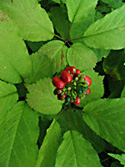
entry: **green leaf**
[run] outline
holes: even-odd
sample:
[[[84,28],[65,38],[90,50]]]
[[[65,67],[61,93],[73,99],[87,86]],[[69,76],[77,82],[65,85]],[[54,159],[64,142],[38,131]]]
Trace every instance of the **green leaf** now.
[[[71,66],[76,66],[74,67],[78,68],[83,71],[84,70],[92,69],[96,64],[97,60],[95,53],[90,49],[84,45],[79,43],[75,43],[77,44],[72,45],[70,49],[68,50],[68,54],[67,58],[69,63]]]
[[[108,153],[108,155],[120,161],[121,164],[125,166],[125,154],[120,154],[122,155],[116,154]]]
[[[54,120],[50,126],[47,130],[47,133],[45,137],[42,145],[40,149],[37,163],[36,167],[51,167],[54,163],[56,155],[57,150],[59,146],[61,137],[61,129],[58,123]]]
[[[87,104],[92,101],[100,99],[103,95],[104,93],[104,88],[103,81],[104,77],[103,76],[99,76],[99,74],[92,70],[88,70],[84,71],[85,75],[89,76],[92,80],[92,85],[88,88],[90,88],[91,92],[88,96],[87,94],[83,100],[82,100],[80,105],[83,106],[86,104]]]
[[[19,103],[15,105],[12,109],[8,111],[6,118],[1,122],[0,131],[0,166],[3,167],[13,167],[17,166],[26,167],[34,167],[35,163],[36,163],[37,153],[37,144],[36,146],[38,135],[38,122],[37,115],[23,102],[19,102]]]
[[[19,33],[17,28],[6,14],[2,12],[0,12],[0,52],[0,78],[8,82],[14,83],[18,83],[22,82],[22,79],[20,78],[26,78],[29,74],[31,70],[31,61],[25,45]]]
[[[100,153],[105,149],[105,145],[106,145],[103,139],[99,137],[96,133],[91,130],[84,121],[82,117],[82,113],[81,112],[83,111],[76,109],[69,109],[67,110],[66,110],[62,112],[60,118],[59,116],[58,121],[60,125],[62,132],[63,133],[64,133],[69,130],[74,130],[80,132],[85,139],[91,143],[95,150],[99,153]],[[69,125],[70,123],[70,127],[69,129]]]
[[[82,135],[75,131],[69,132],[71,131],[69,131],[64,134],[63,141],[58,150],[57,154],[56,163],[55,167],[93,167],[101,167],[101,165],[99,161],[99,159],[96,152],[88,141],[83,138],[82,139]]]
[[[103,18],[98,20],[90,26],[84,34],[84,39],[83,39],[86,44],[91,47],[103,49],[115,49],[113,50],[121,49],[125,47],[125,27],[124,29],[125,23],[125,5],[122,6],[122,7],[116,10],[115,10],[109,14],[108,14]]]
[[[85,17],[87,17],[96,6],[98,0],[88,0],[90,1],[86,0],[82,1],[84,0],[66,0],[66,4],[68,12],[68,15],[70,22],[78,22],[82,21]]]
[[[125,71],[124,73],[125,69],[124,62],[125,62],[125,58],[124,54],[125,54],[123,51],[111,51],[109,55],[105,60],[104,58],[103,64],[103,68],[105,72],[106,73],[108,74],[113,78],[117,80],[124,80],[125,78]]]
[[[4,0],[2,0],[0,4],[0,8],[11,17],[18,27],[21,33],[21,34],[25,40],[36,41],[44,41],[52,39],[54,32],[52,23],[49,18],[48,15],[44,9],[40,7],[40,6],[37,1],[38,0],[17,0],[13,0],[13,2],[11,3],[4,2]]]
[[[50,42],[49,42],[41,47],[38,52],[38,53],[42,55],[46,55],[53,60],[54,64],[54,74],[55,72],[59,72],[63,69],[64,69],[67,64],[66,57],[67,47],[66,47],[64,42],[58,40],[54,40]]]
[[[125,119],[125,98],[121,98],[123,99],[103,99],[92,102],[87,104],[83,110],[84,110],[83,118],[87,125],[100,136],[113,145],[118,148],[124,151],[125,149],[125,123],[124,125]]]
[[[70,35],[71,41],[75,43],[76,41],[76,43],[80,42],[83,43],[83,39],[81,38],[83,35],[83,34],[87,29],[94,21],[95,15],[95,8],[93,12],[92,10],[91,14],[90,12],[88,16],[84,18],[79,22],[73,22],[71,26],[70,33]]]
[[[18,96],[16,87],[14,85],[6,83],[0,80],[0,107],[1,105],[0,110],[0,121],[4,120],[2,119],[5,118],[7,113],[9,109],[13,107],[16,103],[18,99]]]
[[[57,32],[61,35],[63,39],[66,39],[67,37],[70,25],[69,20],[68,22],[68,17],[66,11],[59,7],[55,7],[51,8],[51,9],[49,13],[51,19],[54,25]]]
[[[53,75],[53,71],[54,67],[53,62],[51,59],[44,55],[40,55],[39,53],[36,53],[31,55],[32,65],[32,71],[31,75],[27,78],[26,78],[25,82],[29,84],[30,84],[39,80],[40,79],[41,79],[45,77],[52,77]]]
[[[45,115],[52,114],[56,114],[60,111],[62,107],[62,103],[57,99],[57,95],[56,97],[53,92],[54,90],[54,86],[52,84],[52,79],[48,78],[43,78],[45,79],[42,79],[35,84],[29,85],[27,85],[27,86],[29,93],[27,96],[27,101],[30,106],[30,107],[39,112],[43,114],[47,114]]]

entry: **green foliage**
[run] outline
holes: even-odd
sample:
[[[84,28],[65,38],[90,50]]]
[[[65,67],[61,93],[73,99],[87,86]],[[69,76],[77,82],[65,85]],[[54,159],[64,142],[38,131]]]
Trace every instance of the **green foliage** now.
[[[56,164],[55,167],[85,167],[87,166],[100,167],[102,166],[99,161],[99,159],[95,151],[89,142],[83,138],[82,137],[78,132],[74,131],[67,131],[64,135],[62,144],[60,146],[57,152]]]
[[[75,66],[76,68],[80,68],[83,72],[83,70],[87,70],[93,68],[96,64],[97,60],[96,56],[93,51],[84,45],[79,43],[75,44],[69,49],[67,55],[68,53],[68,62],[71,66]]]
[[[125,78],[125,72],[124,74],[125,68],[124,64],[125,60],[125,56],[124,55],[125,53],[121,51],[112,51],[109,55],[104,61],[103,65],[104,71],[108,74],[113,78],[117,80],[124,80]],[[118,62],[120,63],[117,63]]]
[[[109,155],[118,160],[119,160],[121,164],[125,166],[125,154],[119,155],[120,154],[116,154],[108,153],[108,155]]]
[[[3,121],[4,117],[5,118],[8,111],[10,109],[15,105],[18,99],[18,97],[17,90],[15,86],[11,84],[8,84],[2,81],[0,81],[0,107],[1,105],[0,110],[0,122]]]
[[[84,39],[83,39],[86,44],[91,47],[103,49],[113,49],[115,50],[124,48],[124,44],[125,28],[124,30],[125,22],[124,15],[125,15],[124,11],[125,9],[125,5],[122,6],[122,7],[117,10],[115,10],[109,14],[108,14],[103,18],[98,20],[89,27],[84,34]]]
[[[0,28],[0,68],[0,79],[12,83],[18,83],[22,82],[22,78],[26,78],[29,74],[31,67],[31,63],[30,58],[25,45],[22,39],[16,26],[5,13],[1,12],[0,13],[0,21],[1,19]]]
[[[39,112],[43,114],[47,114],[45,115],[52,114],[56,114],[60,111],[62,107],[61,103],[54,94],[53,92],[54,90],[54,86],[52,84],[52,80],[49,78],[45,78],[40,80],[35,84],[29,85],[27,85],[27,88],[29,92],[29,94],[27,94],[27,101],[30,106],[30,107]]]
[[[103,167],[121,167],[120,163],[125,166],[125,160],[124,156],[125,146],[125,50],[125,1],[119,0],[39,0],[0,0],[0,167]],[[56,76],[60,76],[60,72],[69,66],[74,66],[92,79],[92,85],[89,87],[92,92],[88,95],[84,95],[79,106],[77,106],[72,102],[68,104],[65,100],[58,100],[57,95],[54,95],[55,88],[52,83],[52,78]],[[73,75],[73,82],[68,85],[75,90],[75,85],[79,82],[79,78]],[[114,157],[110,163],[110,156]],[[84,85],[84,81],[79,83]],[[66,88],[68,87],[66,82]],[[110,154],[105,152],[111,152]]]
[[[31,73],[28,78],[25,79],[25,82],[29,84],[30,82],[30,84],[39,80],[39,79],[43,79],[45,77],[52,77],[53,75],[53,69],[54,65],[51,59],[44,55],[41,55],[38,53],[34,54],[31,55],[32,67]]]
[[[54,74],[56,72],[58,72],[64,68],[67,64],[66,56],[67,46],[66,48],[65,43],[57,40],[52,40],[54,41],[49,42],[41,47],[38,52],[38,53],[42,55],[46,55],[53,60],[54,66],[54,72],[53,70]]]
[[[48,15],[45,10],[39,6],[36,0],[15,0],[14,0],[11,2],[5,2],[2,0],[0,7],[3,11],[9,15],[16,24],[18,27],[21,33],[21,34],[25,40],[35,41],[39,41],[43,40],[44,41],[49,40],[53,37],[54,33],[53,32],[53,28],[52,23],[49,18]]]
[[[36,166],[38,167],[42,167],[44,166],[49,167],[53,165],[54,163],[55,158],[57,150],[59,146],[61,137],[61,129],[58,123],[54,120],[47,131],[47,133],[45,137],[39,152],[37,164]]]
[[[10,109],[7,114],[7,115],[3,122],[2,120],[0,123],[1,124],[0,129],[0,155],[0,166],[3,167],[9,167],[20,166],[20,165],[24,167],[34,167],[36,161],[38,149],[36,144],[36,140],[38,135],[38,122],[37,115],[23,102],[19,102]]]
[[[100,136],[106,140],[111,143],[115,146],[124,151],[125,149],[125,132],[124,134],[125,128],[124,122],[125,120],[125,115],[123,114],[125,109],[125,99],[123,98],[121,99],[105,99],[98,100],[94,102],[87,104],[83,110],[85,113],[83,116],[83,118],[87,125]]]

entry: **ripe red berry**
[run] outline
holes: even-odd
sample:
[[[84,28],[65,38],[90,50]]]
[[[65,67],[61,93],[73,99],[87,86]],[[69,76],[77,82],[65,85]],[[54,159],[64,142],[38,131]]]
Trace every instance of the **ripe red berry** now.
[[[64,82],[69,83],[72,81],[72,77],[70,73],[67,71],[63,70],[61,73],[61,77]]]
[[[89,95],[91,92],[92,91],[88,88],[84,93],[85,95]]]
[[[85,75],[84,81],[85,80],[86,80],[88,84],[88,87],[90,87],[92,83],[92,82],[91,78]]]
[[[65,68],[66,71],[70,71],[70,73],[74,75],[76,72],[76,68],[73,66],[67,66],[69,67]]]
[[[76,100],[76,101],[72,102],[76,105],[79,105],[81,101],[81,100],[77,95]]]
[[[77,76],[82,72],[78,69],[76,69],[76,71],[75,75]]]
[[[58,88],[59,89],[63,89],[65,86],[65,82],[63,81],[58,77],[53,77],[52,81],[54,86]]]

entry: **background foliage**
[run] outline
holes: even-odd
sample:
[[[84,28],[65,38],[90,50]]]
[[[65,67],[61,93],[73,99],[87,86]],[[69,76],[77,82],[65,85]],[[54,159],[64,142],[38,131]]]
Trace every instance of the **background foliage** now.
[[[35,0],[0,0],[0,106],[0,167],[95,167],[120,167],[125,166],[125,71],[125,4],[124,0]],[[74,106],[66,108],[53,94],[54,88],[52,84],[52,77],[61,72],[68,65],[78,68],[92,79],[91,94],[82,101],[79,107]]]

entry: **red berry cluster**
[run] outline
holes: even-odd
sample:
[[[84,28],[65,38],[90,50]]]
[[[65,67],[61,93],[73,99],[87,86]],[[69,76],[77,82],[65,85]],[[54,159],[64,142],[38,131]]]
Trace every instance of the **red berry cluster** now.
[[[60,77],[57,76],[52,78],[53,85],[57,88],[54,90],[54,94],[56,94],[59,100],[66,100],[66,104],[73,103],[76,105],[79,105],[81,101],[81,99],[85,97],[85,95],[89,95],[91,92],[91,90],[87,87],[90,87],[92,83],[92,80],[78,69],[77,69],[73,66],[69,66],[62,71],[61,70]]]

